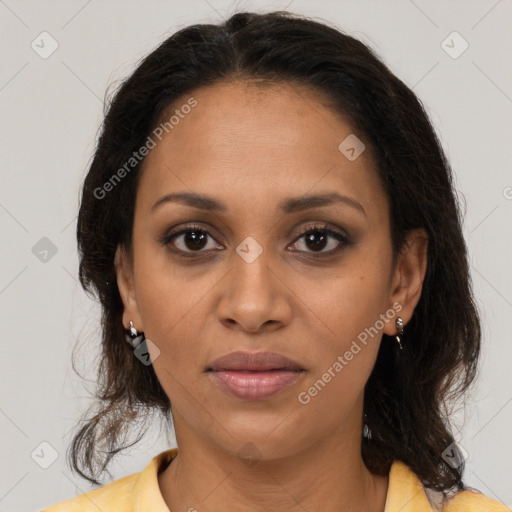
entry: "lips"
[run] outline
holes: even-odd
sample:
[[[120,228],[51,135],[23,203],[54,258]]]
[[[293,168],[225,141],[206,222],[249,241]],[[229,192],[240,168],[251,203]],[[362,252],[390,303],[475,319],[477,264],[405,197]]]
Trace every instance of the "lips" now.
[[[225,392],[240,399],[249,400],[260,400],[271,397],[283,389],[289,387],[298,380],[305,370],[295,362],[279,354],[272,352],[249,353],[240,351],[231,353],[213,361],[207,370],[216,384]]]
[[[279,354],[272,352],[266,352],[254,353],[240,351],[233,352],[215,360],[211,364],[208,370],[212,371],[233,370],[261,371],[270,370],[283,370],[298,371],[303,369],[297,363]]]

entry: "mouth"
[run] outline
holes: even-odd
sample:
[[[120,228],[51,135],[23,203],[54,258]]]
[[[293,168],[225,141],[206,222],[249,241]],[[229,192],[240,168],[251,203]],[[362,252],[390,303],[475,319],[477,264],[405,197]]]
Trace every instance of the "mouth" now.
[[[291,386],[301,377],[305,370],[295,362],[276,353],[270,352],[255,353],[245,352],[234,352],[214,361],[206,370],[216,384],[225,392],[234,397],[245,400],[264,400]]]
[[[263,371],[280,370],[297,371],[303,369],[298,363],[275,352],[262,352],[254,353],[243,351],[238,351],[227,354],[213,361],[207,369],[207,371]]]

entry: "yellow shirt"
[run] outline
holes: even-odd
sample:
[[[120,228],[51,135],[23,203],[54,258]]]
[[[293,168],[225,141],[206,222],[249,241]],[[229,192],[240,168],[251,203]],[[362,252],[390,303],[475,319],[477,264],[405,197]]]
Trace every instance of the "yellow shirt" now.
[[[168,464],[177,454],[177,447],[163,452],[153,458],[143,471],[121,478],[101,487],[44,509],[40,512],[170,512],[164,501],[159,488],[157,476],[159,468]],[[412,470],[401,461],[395,460],[390,468],[388,492],[384,512],[430,512],[440,510],[444,512],[510,512],[509,508],[497,501],[488,497],[476,490],[464,490],[457,493],[447,502],[444,509],[435,507],[439,495],[425,488]]]

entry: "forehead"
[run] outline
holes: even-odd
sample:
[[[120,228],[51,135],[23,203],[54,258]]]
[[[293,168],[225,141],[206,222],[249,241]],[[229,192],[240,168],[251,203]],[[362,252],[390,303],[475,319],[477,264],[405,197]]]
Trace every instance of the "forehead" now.
[[[192,97],[197,101],[197,105],[172,128],[172,137],[168,137],[165,142],[171,147],[211,147],[228,146],[233,149],[241,148],[245,151],[252,147],[279,148],[318,145],[319,137],[324,139],[328,136],[336,139],[339,135],[341,118],[319,102],[326,99],[325,94],[305,86],[289,83],[264,84],[239,82],[227,82],[197,89],[188,96],[184,96],[173,104],[163,116],[164,120],[177,111]]]
[[[303,86],[285,83],[259,86],[236,82],[217,84],[195,90],[174,103],[161,118],[164,122],[174,116],[172,127],[162,133],[161,140],[155,139],[156,145],[145,158],[137,197],[147,210],[163,195],[175,191],[190,191],[215,195],[235,207],[237,202],[256,204],[272,201],[278,202],[280,197],[335,190],[340,193],[357,197],[363,203],[377,201],[376,195],[382,194],[371,156],[366,149],[356,160],[350,161],[339,149],[339,144],[355,131],[349,122],[322,103],[325,98],[322,93]],[[197,102],[193,108],[184,108],[191,98]]]

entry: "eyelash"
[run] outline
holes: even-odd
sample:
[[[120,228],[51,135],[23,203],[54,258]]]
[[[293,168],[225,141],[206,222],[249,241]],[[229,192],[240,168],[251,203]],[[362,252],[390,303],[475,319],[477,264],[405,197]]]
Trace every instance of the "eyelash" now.
[[[293,245],[307,234],[318,233],[324,234],[329,236],[342,243],[338,247],[329,251],[316,254],[308,251],[297,251],[301,253],[306,253],[308,257],[317,258],[329,257],[339,253],[345,247],[351,244],[346,235],[328,228],[326,223],[321,226],[313,225],[302,229],[294,240]],[[201,250],[197,251],[183,251],[180,249],[170,249],[168,244],[175,238],[181,235],[191,232],[201,232],[214,239],[210,232],[196,224],[191,224],[185,226],[178,231],[172,232],[161,239],[160,242],[172,252],[183,258],[198,258],[194,253],[199,253],[206,252]]]

